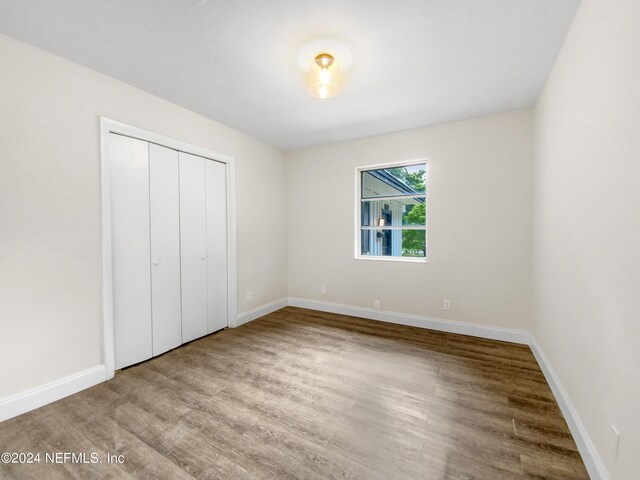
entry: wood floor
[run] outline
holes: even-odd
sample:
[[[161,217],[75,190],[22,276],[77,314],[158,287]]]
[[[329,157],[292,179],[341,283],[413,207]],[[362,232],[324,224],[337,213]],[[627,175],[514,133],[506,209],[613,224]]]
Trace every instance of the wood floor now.
[[[239,328],[222,331],[116,374],[114,379],[50,405],[0,424],[0,452],[71,452],[98,453],[102,464],[52,464],[0,465],[1,479],[113,478],[186,479],[455,479],[588,479],[583,463],[549,388],[528,347],[288,307]],[[124,464],[106,464],[105,453],[124,455]]]

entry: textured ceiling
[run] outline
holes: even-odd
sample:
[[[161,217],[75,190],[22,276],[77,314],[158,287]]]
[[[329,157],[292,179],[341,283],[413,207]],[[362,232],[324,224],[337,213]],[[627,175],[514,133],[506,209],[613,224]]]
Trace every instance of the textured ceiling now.
[[[0,4],[0,32],[63,57],[140,88],[241,131],[285,149],[322,144],[532,106],[540,92],[577,9],[580,0],[270,0],[74,0],[3,0]],[[307,94],[304,75],[295,61],[300,47],[318,35],[340,39],[353,52],[353,64],[345,79],[341,95],[322,101]]]

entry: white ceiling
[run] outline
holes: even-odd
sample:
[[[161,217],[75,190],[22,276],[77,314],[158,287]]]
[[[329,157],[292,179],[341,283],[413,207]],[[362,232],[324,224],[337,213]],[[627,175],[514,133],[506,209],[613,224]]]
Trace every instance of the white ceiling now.
[[[0,5],[0,32],[67,58],[135,86],[284,149],[317,145],[532,106],[536,101],[579,4],[577,0],[109,0],[1,0]],[[353,63],[339,96],[326,100],[315,99],[306,92],[305,77],[295,61],[299,48],[317,35],[338,38],[353,51]]]

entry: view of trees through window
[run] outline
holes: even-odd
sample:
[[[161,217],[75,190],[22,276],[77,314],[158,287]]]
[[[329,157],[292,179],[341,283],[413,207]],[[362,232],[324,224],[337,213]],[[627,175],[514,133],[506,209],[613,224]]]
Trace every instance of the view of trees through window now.
[[[426,254],[426,236],[424,230],[403,230],[402,235],[402,256],[424,257]],[[426,202],[421,204],[415,205],[410,209],[403,213],[403,224],[405,221],[405,217],[408,224],[420,224],[424,225],[426,220]]]
[[[426,163],[380,169],[362,170],[361,175],[361,233],[360,254],[374,256],[395,256],[425,258],[427,254],[426,223]]]
[[[422,257],[426,256],[426,236],[424,230],[403,230],[402,235],[402,256],[415,257]],[[389,169],[390,173],[408,185],[413,190],[418,193],[426,193],[425,169],[421,168],[416,171],[411,172],[405,167]],[[403,214],[403,225],[426,225],[426,196],[422,203],[405,206]]]

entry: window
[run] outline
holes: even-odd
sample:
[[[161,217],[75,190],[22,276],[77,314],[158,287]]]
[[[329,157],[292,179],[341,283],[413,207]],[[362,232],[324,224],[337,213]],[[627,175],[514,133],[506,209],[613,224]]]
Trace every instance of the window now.
[[[425,261],[427,257],[426,214],[426,161],[415,162],[372,168],[368,167],[357,170],[358,205],[357,221],[356,258],[362,258]]]

